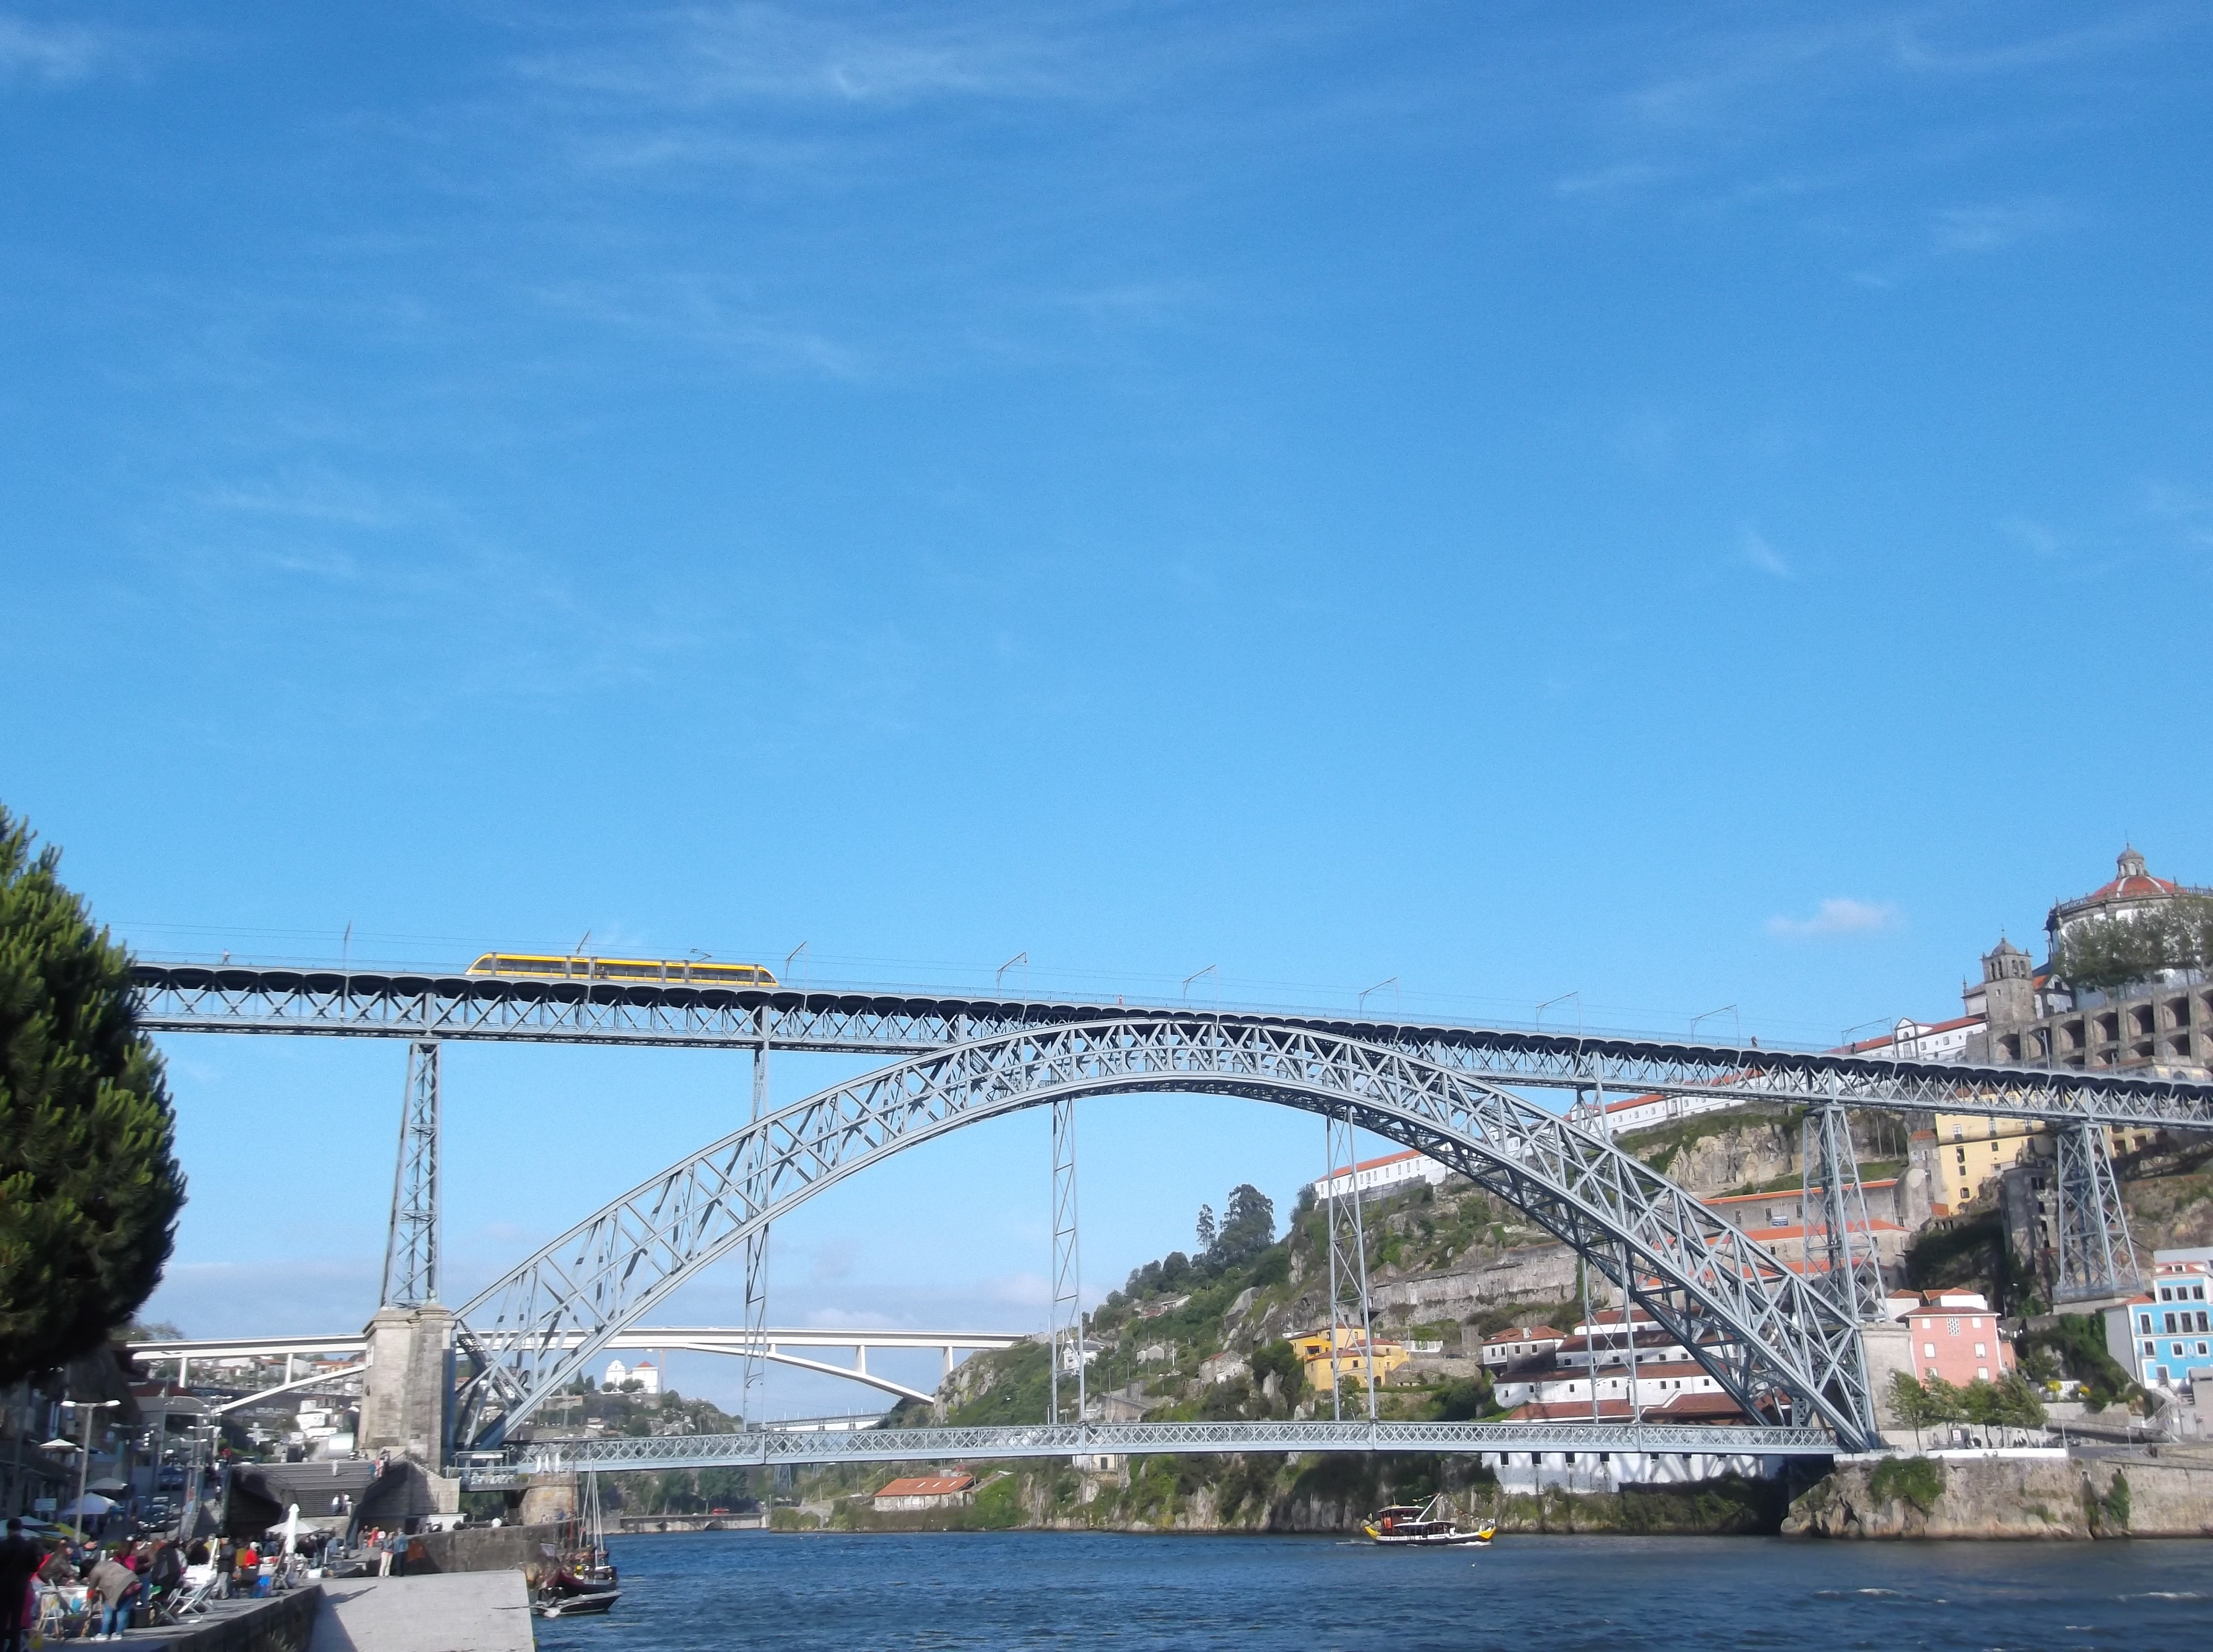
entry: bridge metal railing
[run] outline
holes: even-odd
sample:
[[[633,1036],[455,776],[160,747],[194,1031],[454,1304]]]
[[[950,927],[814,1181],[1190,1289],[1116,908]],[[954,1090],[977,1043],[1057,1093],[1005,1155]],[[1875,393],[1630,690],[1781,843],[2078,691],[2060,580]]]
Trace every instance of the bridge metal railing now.
[[[506,1463],[462,1460],[457,1466],[468,1490],[511,1489],[534,1475],[682,1468],[1140,1454],[1362,1453],[1619,1452],[1717,1457],[1833,1454],[1837,1442],[1826,1430],[1778,1426],[1331,1421],[1316,1420],[1048,1424],[806,1432],[768,1428],[734,1434],[546,1442],[523,1448]]]

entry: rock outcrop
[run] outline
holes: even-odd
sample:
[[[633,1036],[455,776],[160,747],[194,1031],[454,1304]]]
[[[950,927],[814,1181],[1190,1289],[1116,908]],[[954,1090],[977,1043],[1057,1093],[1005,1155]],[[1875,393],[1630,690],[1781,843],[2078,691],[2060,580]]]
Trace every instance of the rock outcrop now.
[[[2213,1536],[2213,1466],[2133,1457],[2094,1460],[2052,1458],[1896,1459],[1877,1463],[1846,1463],[1795,1500],[1782,1526],[1784,1534],[1841,1538],[2065,1539]]]

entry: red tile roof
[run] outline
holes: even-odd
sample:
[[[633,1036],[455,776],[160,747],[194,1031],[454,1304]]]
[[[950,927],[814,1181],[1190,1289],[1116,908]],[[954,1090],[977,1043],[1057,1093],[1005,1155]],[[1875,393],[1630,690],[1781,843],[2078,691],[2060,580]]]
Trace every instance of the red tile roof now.
[[[1349,1172],[1342,1167],[1328,1172],[1328,1179],[1356,1173],[1424,1156],[1417,1150],[1410,1149],[1377,1158],[1356,1162]]]
[[[936,1496],[953,1495],[969,1489],[976,1484],[973,1475],[960,1474],[896,1478],[887,1483],[873,1495],[877,1497],[908,1496]]]

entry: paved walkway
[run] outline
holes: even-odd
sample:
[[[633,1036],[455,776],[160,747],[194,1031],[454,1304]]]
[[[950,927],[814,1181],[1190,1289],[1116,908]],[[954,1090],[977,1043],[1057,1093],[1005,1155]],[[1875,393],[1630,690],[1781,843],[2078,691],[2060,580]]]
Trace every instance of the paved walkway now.
[[[324,1600],[308,1652],[533,1652],[534,1639],[525,1580],[520,1570],[401,1577],[322,1580]]]

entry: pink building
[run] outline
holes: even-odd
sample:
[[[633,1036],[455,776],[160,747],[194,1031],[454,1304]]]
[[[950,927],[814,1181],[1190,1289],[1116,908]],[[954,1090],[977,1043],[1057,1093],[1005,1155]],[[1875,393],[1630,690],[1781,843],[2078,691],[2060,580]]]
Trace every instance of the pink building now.
[[[1960,1289],[1923,1292],[1920,1303],[1904,1315],[1910,1334],[1915,1371],[1923,1380],[1933,1376],[1962,1387],[1978,1379],[1996,1382],[2013,1372],[2015,1362],[2012,1345],[2000,1335],[1998,1322],[1982,1295]]]

